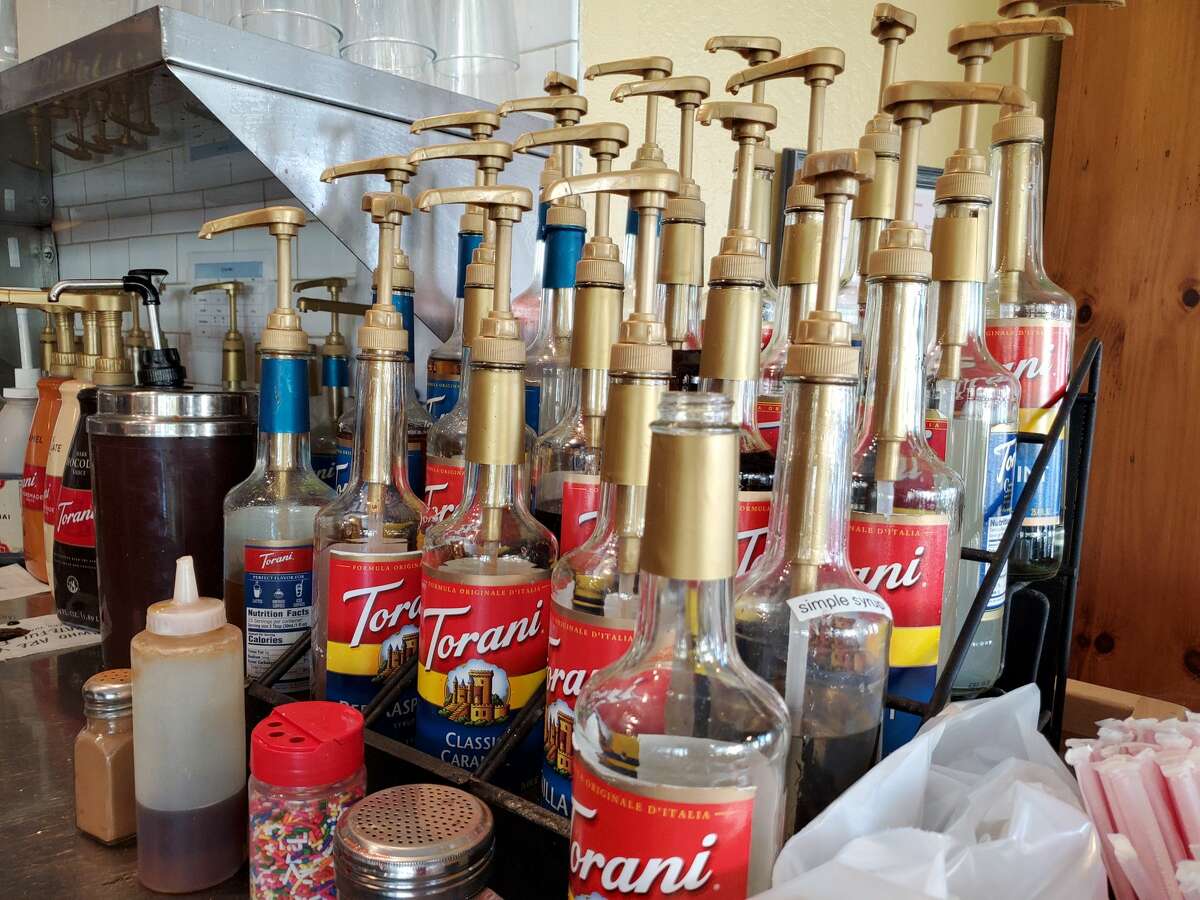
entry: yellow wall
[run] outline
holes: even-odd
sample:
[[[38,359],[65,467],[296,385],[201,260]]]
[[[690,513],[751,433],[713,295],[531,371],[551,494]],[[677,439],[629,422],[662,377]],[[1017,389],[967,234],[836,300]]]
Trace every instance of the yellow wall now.
[[[581,0],[581,67],[614,59],[661,53],[674,59],[674,75],[702,75],[710,78],[714,96],[724,96],[725,79],[744,64],[732,53],[709,54],[702,49],[708,37],[718,34],[774,35],[782,41],[784,55],[823,45],[837,46],[846,52],[846,69],[827,93],[824,149],[855,146],[865,123],[876,109],[882,49],[868,31],[875,0],[739,0],[727,4],[704,0]],[[917,31],[900,50],[897,79],[961,79],[961,67],[945,49],[948,31],[957,24],[995,18],[996,0],[910,0],[901,4],[918,16]],[[712,255],[726,226],[734,147],[727,130],[696,127],[694,173],[707,204],[706,258]],[[800,78],[769,83],[766,100],[779,108],[779,127],[770,135],[773,148],[804,147],[807,130],[808,90]],[[629,127],[633,147],[642,141],[644,101],[614,103],[608,99],[619,78],[607,77],[580,85],[589,100],[589,121],[621,121]],[[958,113],[941,112],[922,133],[920,163],[940,167],[957,142]],[[1049,88],[1052,52],[1047,41],[1034,41],[1031,50],[1031,92],[1042,108]],[[677,165],[679,113],[665,101],[659,101],[659,143],[664,147],[669,165]],[[1006,80],[1011,72],[1011,51],[1003,49],[985,69],[984,80]],[[985,109],[980,117],[980,140],[985,146],[996,114]],[[746,90],[737,99],[750,99]],[[621,159],[632,159],[631,149]],[[591,172],[590,158],[583,168]]]

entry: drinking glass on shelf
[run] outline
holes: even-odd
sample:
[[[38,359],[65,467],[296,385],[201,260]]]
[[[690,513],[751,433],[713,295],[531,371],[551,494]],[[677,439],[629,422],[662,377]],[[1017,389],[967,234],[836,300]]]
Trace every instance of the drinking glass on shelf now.
[[[344,34],[340,49],[341,57],[349,61],[422,82],[433,83],[435,16],[431,0],[345,0]]]
[[[457,93],[496,103],[514,96],[516,89],[516,73],[519,63],[514,0],[441,0],[437,6],[437,24],[434,68],[439,85]]]
[[[336,55],[342,36],[340,0],[242,0],[240,19],[243,30],[263,35],[327,55]]]

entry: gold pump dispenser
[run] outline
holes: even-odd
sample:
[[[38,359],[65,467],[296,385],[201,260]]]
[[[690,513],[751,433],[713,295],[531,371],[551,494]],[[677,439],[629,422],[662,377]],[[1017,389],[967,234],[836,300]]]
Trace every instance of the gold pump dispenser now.
[[[881,234],[895,214],[896,184],[900,151],[900,130],[884,107],[884,91],[894,81],[899,49],[916,30],[916,15],[892,3],[879,3],[872,9],[871,32],[883,49],[877,112],[867,123],[858,147],[872,151],[877,159],[873,181],[863,184],[852,205],[850,239],[845,256],[839,307],[846,318],[856,322],[856,337],[860,338],[870,329],[866,319],[867,276],[870,254],[877,248]],[[874,348],[864,347],[862,362],[868,365]]]
[[[237,299],[242,286],[241,282],[233,280],[200,284],[193,286],[190,292],[193,295],[210,292],[221,291],[225,293],[228,305],[229,326],[222,340],[221,387],[226,390],[239,391],[247,384],[247,365],[246,346],[244,337],[238,328],[238,314]]]
[[[417,621],[421,561],[419,523],[424,509],[408,483],[404,447],[408,431],[404,398],[411,390],[405,382],[410,371],[404,314],[394,306],[391,262],[395,233],[404,215],[412,213],[412,200],[395,192],[364,193],[360,206],[378,228],[378,281],[373,304],[358,310],[363,317],[355,339],[358,346],[356,381],[358,398],[350,474],[342,492],[316,515],[314,546],[317,559],[316,596],[312,643],[314,697],[335,702],[360,704],[370,702],[382,687],[376,674],[375,656],[387,657],[387,643]],[[348,653],[344,597],[356,589],[373,594],[374,626],[353,643],[356,653]],[[410,687],[375,726],[386,736],[411,743],[415,726],[415,696]],[[364,652],[371,656],[369,668],[359,664]]]
[[[601,193],[596,199],[593,237],[584,247],[575,271],[574,330],[571,342],[568,399],[559,422],[538,438],[534,460],[534,513],[558,538],[560,556],[576,548],[587,536],[600,499],[599,478],[609,386],[608,371],[610,349],[617,337],[625,273],[610,235],[609,196]],[[585,146],[595,161],[598,174],[611,171],[612,161],[629,141],[628,128],[618,123],[596,123],[529,134],[517,140],[517,150],[550,143]],[[579,201],[577,194],[566,194],[554,202]]]
[[[134,384],[133,366],[125,351],[122,330],[124,313],[138,305],[136,299],[127,294],[96,294],[88,297],[89,312],[94,316],[95,325],[96,356],[91,361],[87,380],[98,386],[126,386]]]
[[[712,91],[709,79],[699,76],[676,76],[669,78],[628,83],[619,86],[612,92],[612,100],[622,102],[628,97],[655,95],[670,98],[680,112],[679,191],[669,199],[663,217],[658,268],[659,304],[663,308],[668,341],[673,351],[672,373],[674,388],[695,390],[698,386],[700,301],[704,282],[704,235],[706,211],[699,184],[693,178],[693,159],[695,112]]]
[[[613,75],[633,75],[644,81],[660,80],[669,77],[674,69],[672,60],[663,56],[644,57],[624,59],[591,65],[586,70],[584,76],[586,80]],[[657,144],[657,120],[658,108],[656,95],[647,95],[644,141],[639,147],[631,167],[635,169],[646,167],[665,168],[663,149]]]
[[[753,162],[755,147],[776,124],[776,109],[771,105],[712,100],[701,107],[697,117],[703,126],[718,120],[730,131],[739,149],[734,208],[736,216],[720,245],[720,252],[711,260],[699,373],[702,390],[723,393],[730,398],[740,437],[738,522],[739,546],[739,572],[745,572],[763,550],[773,482],[774,458],[756,423],[765,261],[759,252],[759,241],[751,226]]]
[[[799,170],[787,192],[779,279],[780,293],[771,338],[760,356],[760,381],[756,417],[761,432],[773,451],[777,449],[782,409],[782,378],[789,343],[793,342],[795,329],[813,305],[819,263],[822,207],[810,184],[803,182]],[[802,78],[810,89],[807,154],[822,150],[826,91],[845,66],[844,52],[834,47],[818,47],[797,54],[761,64],[734,74],[726,84],[726,90],[735,95],[747,85],[756,86],[766,81],[784,78]]]
[[[666,208],[671,196],[680,189],[681,178],[675,170],[643,168],[624,171],[610,171],[562,180],[549,188],[549,196],[616,193],[628,196],[630,205],[641,216],[634,267],[636,291],[634,311],[622,322],[608,362],[610,385],[600,480],[613,489],[611,510],[602,502],[601,518],[592,537],[578,551],[565,575],[575,581],[573,606],[584,611],[632,618],[636,608],[636,580],[644,520],[649,461],[650,427],[670,375],[671,353],[664,326],[655,313],[654,263],[658,255],[658,234],[650,224]],[[583,557],[590,553],[614,555],[616,565],[584,564]],[[606,594],[616,591],[616,609],[606,609]]]
[[[786,434],[775,473],[780,488],[772,512],[770,544],[748,579],[739,583],[735,606],[735,629],[744,661],[783,696],[792,716],[784,834],[799,831],[876,761],[888,661],[889,617],[886,606],[858,579],[847,557],[850,460],[858,379],[858,348],[851,345],[851,327],[839,314],[836,306],[843,232],[849,202],[874,170],[874,155],[866,149],[809,152],[799,178],[822,203],[817,297],[807,316],[793,325],[797,340],[790,346],[785,373]],[[834,596],[840,604],[836,612],[821,604]],[[806,639],[796,640],[801,627]]]

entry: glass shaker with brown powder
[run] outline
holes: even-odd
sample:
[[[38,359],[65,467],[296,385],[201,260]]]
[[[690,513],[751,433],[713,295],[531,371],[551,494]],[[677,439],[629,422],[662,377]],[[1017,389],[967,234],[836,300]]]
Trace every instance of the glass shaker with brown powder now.
[[[131,676],[130,669],[111,669],[99,673],[86,680],[82,690],[86,724],[77,737],[74,748],[76,823],[80,830],[105,844],[115,844],[133,837],[136,832]]]

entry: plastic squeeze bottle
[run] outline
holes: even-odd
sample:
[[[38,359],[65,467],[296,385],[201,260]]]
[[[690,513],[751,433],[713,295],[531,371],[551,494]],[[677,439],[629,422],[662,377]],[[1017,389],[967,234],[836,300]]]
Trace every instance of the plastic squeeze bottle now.
[[[131,641],[135,758],[135,782],[138,841],[138,878],[145,887],[158,892],[181,893],[205,889],[234,876],[246,858],[246,767],[242,637],[240,629],[227,623],[222,600],[198,596],[192,556],[178,559],[173,598],[153,604],[147,611],[146,628]]]

